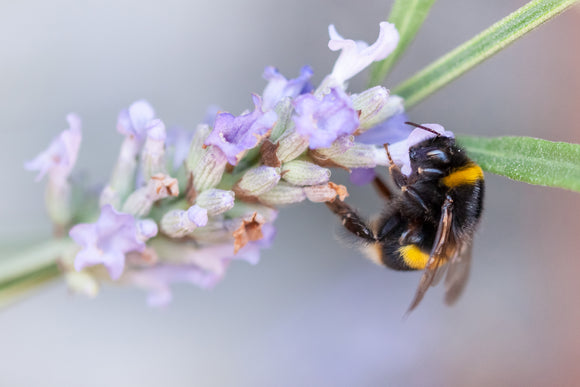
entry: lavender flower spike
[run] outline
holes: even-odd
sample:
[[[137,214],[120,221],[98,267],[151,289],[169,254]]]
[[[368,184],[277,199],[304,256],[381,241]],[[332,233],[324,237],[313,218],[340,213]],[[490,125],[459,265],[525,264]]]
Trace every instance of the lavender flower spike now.
[[[340,55],[336,61],[332,71],[329,77],[335,82],[333,85],[342,85],[346,81],[354,76],[371,64],[372,62],[381,60],[387,57],[397,46],[399,39],[399,35],[394,25],[387,22],[381,22],[379,36],[376,42],[370,46],[364,41],[354,41],[350,39],[345,39],[338,33],[333,25],[329,25],[329,30],[330,40],[327,46],[333,51],[341,50]]]
[[[76,254],[74,265],[76,270],[80,271],[86,267],[102,264],[107,268],[111,278],[115,280],[119,278],[123,272],[125,265],[125,254],[132,251],[143,251],[146,245],[138,228],[137,221],[133,216],[115,211],[111,205],[106,205],[101,209],[101,213],[96,223],[79,224],[70,229],[69,236],[83,248]]]
[[[359,124],[358,116],[352,105],[352,101],[344,91],[338,88],[333,88],[329,93],[324,95],[321,99],[312,94],[305,94],[300,96],[295,99],[294,103],[296,114],[294,117],[294,121],[296,128],[296,132],[309,138],[309,145],[311,149],[322,148],[328,147],[339,137],[352,134],[357,128]]]
[[[275,112],[271,111],[264,112],[262,108],[262,99],[258,96],[253,94],[253,101],[256,109],[251,113],[247,113],[236,117],[229,113],[219,113],[216,118],[214,128],[205,141],[205,145],[214,145],[220,149],[226,156],[229,163],[236,166],[238,162],[245,150],[252,148],[257,145],[261,137],[265,135],[273,126],[276,120],[277,116]]]
[[[310,66],[306,66],[302,67],[300,74],[297,78],[288,80],[275,68],[270,66],[265,68],[263,75],[263,78],[269,81],[263,92],[263,109],[266,111],[275,108],[278,102],[285,97],[289,97],[293,98],[311,90],[312,86],[309,81],[313,74],[313,72]]]

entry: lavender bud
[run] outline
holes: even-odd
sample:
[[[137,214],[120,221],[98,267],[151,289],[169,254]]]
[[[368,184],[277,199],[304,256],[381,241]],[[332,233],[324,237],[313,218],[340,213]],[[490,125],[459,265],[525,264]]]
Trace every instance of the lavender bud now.
[[[164,215],[161,221],[161,230],[170,237],[175,238],[180,238],[189,234],[198,227],[203,227],[208,223],[207,210],[197,205],[195,205],[186,210],[172,210]]]
[[[274,142],[283,135],[290,126],[293,125],[293,121],[291,120],[293,111],[292,98],[286,97],[279,102],[275,110],[277,114],[278,118],[275,124],[269,137],[270,141]]]
[[[217,189],[209,189],[202,192],[197,196],[196,200],[196,204],[206,209],[209,216],[214,216],[229,210],[234,206],[235,196],[234,191],[229,191]]]
[[[149,219],[137,220],[137,238],[144,242],[151,238],[155,237],[158,233],[158,229],[157,225],[154,220]]]
[[[170,196],[178,196],[179,192],[177,180],[168,176],[161,174],[152,176],[146,186],[145,186],[137,190],[131,194],[123,206],[122,212],[130,214],[136,217],[141,217],[148,214],[154,202]]]
[[[370,145],[355,143],[354,146],[343,153],[332,157],[332,161],[347,168],[372,168],[378,165],[387,165],[389,164],[386,152],[383,147],[378,147],[374,145]]]
[[[348,150],[354,146],[354,136],[342,136],[333,142],[330,147],[324,148],[319,148],[315,150],[318,154],[327,159],[332,159],[347,152]]]
[[[281,182],[272,189],[258,197],[261,202],[265,204],[274,206],[294,203],[302,201],[306,198],[303,188],[286,183]]]
[[[257,213],[263,217],[266,223],[274,222],[278,215],[278,211],[274,208],[256,203],[239,202],[226,214],[230,218],[244,218],[253,214],[253,213]]]
[[[74,270],[66,271],[65,279],[67,284],[68,289],[77,294],[80,294],[92,298],[96,297],[99,291],[99,287],[98,283],[95,278],[86,271],[82,271],[78,272]]]
[[[200,124],[194,133],[186,161],[186,166],[187,170],[191,172],[195,169],[197,165],[200,161],[205,152],[204,142],[207,137],[211,131],[210,127],[206,124]]]
[[[71,187],[68,181],[56,181],[53,179],[49,179],[46,187],[45,196],[46,209],[51,220],[54,224],[61,226],[67,225],[71,220],[72,216],[71,199]]]
[[[309,162],[300,160],[293,160],[283,165],[282,170],[282,178],[289,183],[294,185],[303,186],[322,184],[328,182],[331,174],[330,170]]]
[[[295,131],[286,131],[278,141],[278,148],[276,154],[279,160],[283,163],[290,161],[296,158],[302,154],[308,148],[309,144],[308,138],[300,134]]]
[[[101,207],[107,204],[111,204],[114,208],[119,208],[122,203],[134,188],[135,175],[137,167],[137,155],[139,151],[140,145],[138,138],[131,136],[127,136],[123,141],[120,152],[109,183],[102,192],[99,203]]]
[[[226,156],[220,149],[215,146],[209,146],[205,149],[198,150],[203,153],[202,154],[199,161],[191,171],[193,178],[194,189],[199,192],[215,187],[220,181],[224,172],[227,162]]]
[[[356,95],[351,95],[354,109],[359,112],[359,123],[358,132],[361,133],[382,122],[392,115],[392,108],[388,106],[389,96],[389,91],[385,88],[381,86],[376,86]]]
[[[308,187],[304,187],[304,189],[307,199],[313,202],[324,202],[331,201],[335,199],[337,195],[337,191],[328,184],[318,185]]]
[[[166,131],[165,126],[161,120],[155,119],[148,125],[147,136],[141,155],[141,167],[144,180],[147,181],[154,175],[161,173],[166,173],[165,152],[165,147]]]
[[[397,95],[390,95],[387,101],[386,105],[384,109],[386,110],[385,114],[386,116],[385,120],[397,114],[401,114],[405,111],[404,106],[404,99],[401,97]]]
[[[212,243],[210,244],[218,243],[231,242],[232,234],[242,221],[239,219],[225,219],[221,214],[208,220],[208,223],[203,227],[195,229],[191,234],[191,235],[196,241],[206,243]]]
[[[236,185],[236,189],[240,191],[245,195],[256,196],[263,194],[273,188],[280,180],[280,169],[266,166],[260,166],[249,170],[245,173],[240,181]]]

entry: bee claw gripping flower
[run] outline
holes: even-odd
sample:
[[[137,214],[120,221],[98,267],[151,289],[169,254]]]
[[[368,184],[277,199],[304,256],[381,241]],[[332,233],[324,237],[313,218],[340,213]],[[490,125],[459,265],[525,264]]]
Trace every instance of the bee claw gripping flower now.
[[[341,37],[333,26],[329,27],[330,40],[327,46],[334,51],[341,51],[332,70],[315,90],[311,84],[312,68],[304,65],[295,79],[288,79],[273,67],[266,67],[262,76],[267,82],[261,96],[252,94],[254,109],[237,116],[214,109],[193,131],[171,128],[167,131],[151,105],[143,100],[136,101],[118,115],[117,129],[124,137],[114,170],[101,192],[99,203],[92,201],[83,204],[80,219],[98,219],[92,223],[75,223],[70,208],[68,177],[76,160],[80,142],[80,119],[74,115],[68,115],[69,127],[40,156],[26,164],[26,168],[39,171],[38,178],[49,174],[47,202],[51,216],[79,247],[75,257],[63,263],[70,288],[93,297],[98,290],[100,282],[110,279],[145,289],[148,293],[148,304],[157,306],[166,304],[172,299],[170,283],[187,282],[202,288],[211,288],[224,278],[227,268],[233,260],[244,260],[252,264],[258,263],[260,249],[269,246],[275,234],[273,223],[281,206],[306,200],[317,203],[344,200],[348,193],[346,187],[330,181],[332,166],[355,171],[354,180],[365,183],[372,179],[374,166],[389,164],[382,141],[389,142],[391,154],[406,172],[409,161],[404,157],[410,146],[429,134],[412,132],[404,126],[403,100],[380,85],[353,95],[347,91],[347,81],[375,61],[383,59],[395,49],[399,36],[393,25],[383,21],[377,42],[370,45]]]

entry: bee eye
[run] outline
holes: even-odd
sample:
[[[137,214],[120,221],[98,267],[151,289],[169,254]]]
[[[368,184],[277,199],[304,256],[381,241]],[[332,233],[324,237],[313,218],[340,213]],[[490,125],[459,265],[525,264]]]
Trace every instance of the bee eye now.
[[[437,159],[443,162],[447,162],[448,160],[446,153],[440,150],[434,150],[427,152],[427,154],[426,154],[429,158],[436,159]]]
[[[417,157],[417,153],[416,150],[412,149],[413,150],[410,150],[409,154],[410,160],[415,161]]]

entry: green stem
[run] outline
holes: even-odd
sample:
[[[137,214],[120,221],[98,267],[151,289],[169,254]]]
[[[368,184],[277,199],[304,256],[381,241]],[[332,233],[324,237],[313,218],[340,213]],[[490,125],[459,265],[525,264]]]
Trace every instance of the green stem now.
[[[437,60],[395,88],[392,93],[402,96],[405,100],[406,107],[412,106],[502,49],[511,43],[550,19],[561,13],[580,0],[534,0],[493,25],[468,41]]]
[[[3,254],[0,258],[0,307],[6,306],[30,291],[39,287],[59,277],[61,273],[57,261],[72,250],[75,245],[69,238],[48,241],[34,246],[24,251],[14,254],[9,255]]]

